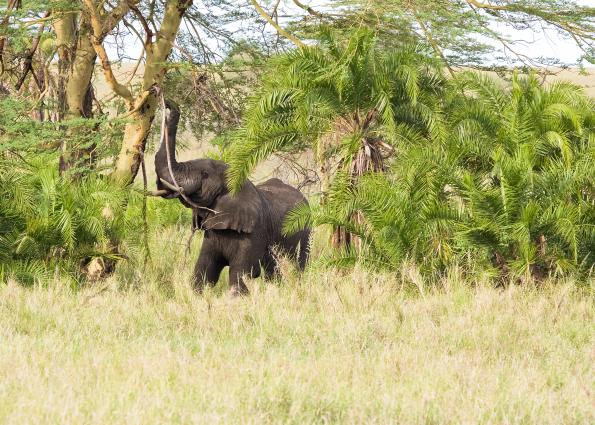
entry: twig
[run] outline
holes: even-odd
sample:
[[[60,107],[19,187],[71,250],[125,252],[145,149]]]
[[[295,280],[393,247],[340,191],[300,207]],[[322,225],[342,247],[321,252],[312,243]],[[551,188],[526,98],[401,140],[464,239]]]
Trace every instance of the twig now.
[[[306,5],[302,3],[298,0],[293,0],[294,4],[295,4],[302,9],[306,11],[311,15],[318,17],[323,17],[323,14],[316,11],[309,6]]]
[[[415,10],[411,9],[413,15],[415,19],[419,25],[424,35],[431,46],[435,52],[442,60],[447,69],[453,78],[455,76],[454,72],[445,56],[440,48],[429,31],[426,26],[416,13]]]
[[[0,24],[0,28],[4,34],[9,22],[10,13],[17,3],[17,0],[9,0],[6,9],[5,14]],[[3,54],[5,43],[6,37],[1,35],[0,40],[0,75],[4,74],[4,67]]]
[[[143,275],[148,261],[151,261],[151,256],[149,244],[148,230],[147,211],[147,179],[144,150],[140,153],[141,161],[141,166],[143,181],[143,204],[142,208],[143,224],[143,239],[145,251],[145,254],[143,262]]]
[[[45,20],[41,25],[37,34],[32,43],[31,47],[24,57],[23,71],[21,76],[15,85],[15,88],[18,92],[23,84],[29,72],[31,72],[34,79],[40,91],[44,91],[44,89],[41,85],[36,75],[33,71],[33,57],[38,48],[41,37],[45,29]],[[50,11],[45,13],[44,18],[49,17],[51,13]]]

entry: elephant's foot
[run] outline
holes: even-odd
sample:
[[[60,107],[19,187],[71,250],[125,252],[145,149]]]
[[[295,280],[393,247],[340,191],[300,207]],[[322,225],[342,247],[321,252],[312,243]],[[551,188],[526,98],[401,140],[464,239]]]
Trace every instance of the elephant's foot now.
[[[249,290],[243,282],[239,282],[241,283],[235,285],[231,285],[229,290],[229,294],[234,297],[240,296],[244,296],[249,294]]]
[[[249,293],[249,291],[244,282],[243,278],[245,275],[251,277],[258,277],[258,274],[254,273],[246,272],[251,269],[242,264],[241,266],[233,265],[230,266],[229,275],[229,281],[230,291],[229,291],[232,296],[245,295]]]

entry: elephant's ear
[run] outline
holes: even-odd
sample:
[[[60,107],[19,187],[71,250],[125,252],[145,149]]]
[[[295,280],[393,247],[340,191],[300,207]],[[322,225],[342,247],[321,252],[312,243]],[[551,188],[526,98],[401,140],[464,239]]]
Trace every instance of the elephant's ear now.
[[[261,197],[254,185],[248,180],[244,185],[241,191],[234,195],[228,193],[218,198],[213,207],[213,211],[208,213],[208,217],[202,221],[202,225],[203,229],[208,230],[214,229],[219,230],[229,229],[244,233],[252,233],[258,224],[263,208]]]

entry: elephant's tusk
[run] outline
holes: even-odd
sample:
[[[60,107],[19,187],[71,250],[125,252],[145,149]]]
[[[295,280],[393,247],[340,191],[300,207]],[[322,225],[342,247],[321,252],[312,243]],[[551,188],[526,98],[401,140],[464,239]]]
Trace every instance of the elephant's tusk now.
[[[163,179],[159,178],[160,182],[171,190],[182,193],[183,191],[183,189],[175,186]]]
[[[160,190],[152,191],[148,190],[145,192],[144,190],[135,188],[134,190],[141,193],[146,193],[147,196],[158,197],[167,195],[171,193],[170,191],[164,189]]]
[[[163,189],[161,190],[152,191],[148,191],[145,193],[149,196],[160,197],[171,193],[170,191]]]

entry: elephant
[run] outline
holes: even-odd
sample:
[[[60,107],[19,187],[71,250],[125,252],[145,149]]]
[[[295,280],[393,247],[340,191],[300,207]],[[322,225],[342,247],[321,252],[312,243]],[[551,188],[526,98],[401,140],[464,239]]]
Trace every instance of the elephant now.
[[[291,235],[283,235],[282,228],[284,219],[289,211],[301,204],[307,204],[307,200],[300,191],[276,178],[272,178],[257,186],[248,179],[237,193],[232,194],[228,188],[226,174],[228,166],[225,162],[211,159],[198,159],[177,163],[175,150],[177,129],[180,116],[179,106],[170,100],[166,100],[165,105],[166,134],[155,156],[155,167],[158,191],[162,197],[169,199],[176,198],[187,207],[193,209],[193,227],[204,231],[203,243],[194,271],[194,288],[201,293],[206,284],[215,285],[223,268],[229,265],[229,281],[231,294],[244,294],[248,292],[242,276],[258,277],[263,269],[266,277],[274,276],[276,270],[275,247],[295,260],[302,271],[308,258],[310,229],[306,228]]]

